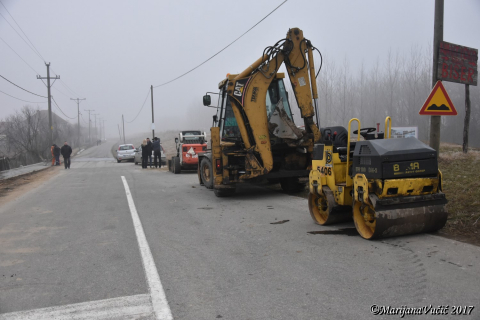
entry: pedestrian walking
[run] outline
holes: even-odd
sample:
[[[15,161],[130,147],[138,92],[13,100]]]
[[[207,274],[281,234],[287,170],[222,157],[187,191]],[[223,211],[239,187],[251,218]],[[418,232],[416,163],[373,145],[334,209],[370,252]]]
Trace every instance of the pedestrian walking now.
[[[158,159],[158,165],[161,169],[161,149],[160,140],[156,137],[155,137],[152,144],[153,148],[154,156],[154,165],[156,169],[157,167],[157,157]]]
[[[147,168],[148,157],[149,153],[147,152],[149,152],[147,143],[147,139],[144,139],[142,143],[142,169],[143,169]],[[150,153],[151,155],[151,150]]]
[[[152,167],[152,158],[153,146],[151,141],[147,136],[146,140],[147,138],[147,147],[149,151],[148,158],[148,162],[151,169]]]
[[[66,169],[70,169],[70,163],[71,165],[70,158],[70,157],[72,153],[72,149],[67,143],[67,141],[65,141],[64,144],[61,149],[61,153],[64,159],[65,170]]]
[[[60,157],[61,151],[60,147],[59,147],[55,144],[54,143],[54,147],[53,151],[55,159],[55,165],[57,166],[61,165]]]

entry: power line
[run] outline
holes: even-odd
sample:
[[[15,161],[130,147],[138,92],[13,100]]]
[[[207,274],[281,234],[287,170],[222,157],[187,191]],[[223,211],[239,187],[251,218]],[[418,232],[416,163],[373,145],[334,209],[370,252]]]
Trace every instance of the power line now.
[[[12,28],[19,36],[30,48],[35,53],[45,62],[47,62],[45,60],[39,51],[20,26],[15,19],[8,10],[1,0],[0,0],[0,4],[4,7],[6,11],[12,19],[28,41],[29,43],[26,42],[26,41],[10,23],[0,12],[0,15]],[[65,82],[61,80],[60,82],[73,94],[78,96]],[[58,91],[66,96],[68,96],[66,94],[55,88]],[[55,72],[52,67],[52,71],[53,71],[55,75],[57,73]],[[32,67],[32,71],[33,69],[38,75],[38,71],[37,73]],[[26,63],[25,59],[24,62]],[[3,39],[2,40],[5,42]],[[11,47],[10,48],[13,50]]]
[[[57,107],[64,116],[70,119],[76,119],[76,117],[73,117],[73,118],[66,115],[61,109],[55,100],[53,96],[52,97],[51,95],[52,99]]]
[[[4,39],[0,37],[0,40],[2,40],[16,55],[28,66],[37,74],[39,73],[31,66],[10,46]]]
[[[6,7],[1,0],[0,1],[0,2],[7,12],[12,19],[21,31],[25,36],[30,43],[33,48],[31,47],[30,46],[13,27],[6,19],[2,14],[2,16],[17,33],[29,46],[45,63],[45,60],[33,43],[28,37],[26,34],[10,13]],[[1,16],[1,12],[0,14]]]
[[[83,123],[88,124],[86,120],[84,119],[82,114],[80,112],[80,118],[85,122]]]
[[[47,101],[41,102],[34,102],[21,99],[13,96],[2,91],[0,91],[2,93],[13,98],[24,102],[35,103],[47,103]]]
[[[150,93],[150,88],[147,93],[147,95],[142,105],[142,106],[136,116],[132,121],[127,121],[125,122],[130,123],[134,122],[142,110],[145,104]]]
[[[36,94],[25,89],[16,84],[2,76],[1,74],[0,77],[4,79],[17,87],[29,93],[43,98],[47,98],[47,97]]]
[[[192,69],[177,77],[171,80],[156,86],[153,87],[155,88],[160,87],[170,83],[184,76],[198,68],[219,54],[230,46],[254,28],[274,12],[279,8],[286,2],[289,0],[285,0],[278,6],[262,19],[245,32],[237,38],[222,49],[206,60]]]
[[[43,59],[39,53],[35,51],[32,47],[18,32],[10,23],[0,12],[0,15],[10,26],[17,34],[27,45],[34,53],[42,59]]]

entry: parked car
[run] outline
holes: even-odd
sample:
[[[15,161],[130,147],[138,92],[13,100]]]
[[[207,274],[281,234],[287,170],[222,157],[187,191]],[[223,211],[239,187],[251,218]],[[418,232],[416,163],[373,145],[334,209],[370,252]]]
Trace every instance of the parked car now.
[[[135,149],[133,145],[134,144],[122,144],[121,146],[120,144],[117,150],[117,154],[116,158],[118,163],[119,163],[123,160],[134,160],[135,156]]]
[[[135,165],[142,162],[142,147],[140,146],[137,150],[136,148],[134,160]],[[166,164],[166,157],[163,146],[161,146],[161,162],[162,166],[165,166]],[[152,150],[152,166],[153,164],[153,157],[154,153]]]

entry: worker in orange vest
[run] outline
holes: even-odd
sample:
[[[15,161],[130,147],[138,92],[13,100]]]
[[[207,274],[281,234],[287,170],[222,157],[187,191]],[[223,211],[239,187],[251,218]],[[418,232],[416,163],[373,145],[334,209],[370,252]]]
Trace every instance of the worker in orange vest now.
[[[55,160],[54,151],[55,145],[54,143],[51,147],[52,162],[52,166],[56,165],[55,164]]]

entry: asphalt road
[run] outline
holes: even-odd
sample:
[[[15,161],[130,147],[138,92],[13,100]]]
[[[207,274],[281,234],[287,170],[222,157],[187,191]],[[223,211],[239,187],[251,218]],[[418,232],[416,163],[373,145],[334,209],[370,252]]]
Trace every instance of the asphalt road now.
[[[70,170],[62,170],[59,174],[15,201],[0,205],[0,319],[36,319],[40,318],[77,319],[157,319],[168,318],[168,311],[176,319],[397,319],[400,315],[372,315],[371,305],[398,307],[449,306],[448,315],[422,315],[419,319],[480,319],[480,248],[432,235],[418,235],[375,241],[362,240],[353,230],[353,222],[332,227],[316,226],[310,218],[306,200],[260,187],[244,186],[231,198],[216,198],[212,191],[199,186],[196,174],[186,173],[175,175],[163,169],[143,169],[130,162],[117,164],[110,154],[110,143],[86,150],[73,160]],[[452,316],[453,306],[475,306],[470,315]],[[148,244],[142,245],[142,231]],[[164,291],[168,305],[161,300]],[[151,252],[153,270],[148,261]],[[136,213],[141,224],[134,222]],[[323,231],[319,234],[308,234],[312,231]],[[280,224],[271,224],[284,220],[290,220]]]

